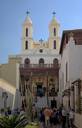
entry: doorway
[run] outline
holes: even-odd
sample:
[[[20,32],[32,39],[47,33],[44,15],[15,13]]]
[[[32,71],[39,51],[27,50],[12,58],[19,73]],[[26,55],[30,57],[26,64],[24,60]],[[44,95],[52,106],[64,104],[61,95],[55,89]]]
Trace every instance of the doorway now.
[[[37,84],[36,82],[37,88],[37,96],[41,97],[45,96],[45,91],[43,86],[43,82],[38,82]]]

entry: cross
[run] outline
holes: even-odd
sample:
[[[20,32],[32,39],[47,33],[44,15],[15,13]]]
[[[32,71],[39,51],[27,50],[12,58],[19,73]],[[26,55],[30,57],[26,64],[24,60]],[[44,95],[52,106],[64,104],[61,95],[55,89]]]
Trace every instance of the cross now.
[[[55,16],[56,12],[54,10],[52,14],[54,15],[52,16]]]
[[[29,15],[31,13],[27,10],[26,14]]]
[[[42,37],[39,41],[42,43],[43,41]]]

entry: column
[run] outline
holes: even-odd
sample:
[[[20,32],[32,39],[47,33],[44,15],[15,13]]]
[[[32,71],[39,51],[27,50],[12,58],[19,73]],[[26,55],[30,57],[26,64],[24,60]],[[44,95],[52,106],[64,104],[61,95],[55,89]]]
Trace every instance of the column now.
[[[70,106],[73,110],[74,108],[74,87],[71,87],[70,92]]]
[[[20,90],[19,89],[19,78],[20,74],[19,69],[19,63],[17,63],[16,66],[16,89]]]
[[[32,71],[30,74],[30,87],[29,88],[31,92],[33,91],[32,88]]]
[[[75,91],[75,112],[79,112],[78,111],[79,99],[78,98],[79,94],[78,93],[78,87],[77,82],[74,87]]]
[[[81,85],[81,95],[80,104],[80,108],[82,114],[82,82]]]

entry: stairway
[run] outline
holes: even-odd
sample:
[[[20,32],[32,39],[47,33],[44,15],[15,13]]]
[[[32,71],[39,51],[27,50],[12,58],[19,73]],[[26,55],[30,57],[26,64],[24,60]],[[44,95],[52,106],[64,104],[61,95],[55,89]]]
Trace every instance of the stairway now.
[[[37,97],[36,107],[37,106],[39,108],[41,108],[47,106],[47,97],[45,96],[41,97]]]

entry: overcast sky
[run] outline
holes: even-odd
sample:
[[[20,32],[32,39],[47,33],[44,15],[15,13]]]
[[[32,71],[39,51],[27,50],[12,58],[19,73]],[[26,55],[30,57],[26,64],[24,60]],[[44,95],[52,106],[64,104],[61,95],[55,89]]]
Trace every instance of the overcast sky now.
[[[21,47],[22,27],[23,22],[25,19],[26,15],[26,11],[29,10],[30,12],[30,16],[32,20],[33,24],[34,31],[33,36],[34,40],[38,40],[42,38],[43,40],[47,40],[48,38],[48,26],[52,18],[52,12],[55,11],[56,13],[56,18],[60,24],[60,37],[61,35],[63,30],[70,29],[81,29],[82,27],[82,0],[0,0],[0,63],[7,63],[8,59],[8,55],[13,55],[21,53]]]

